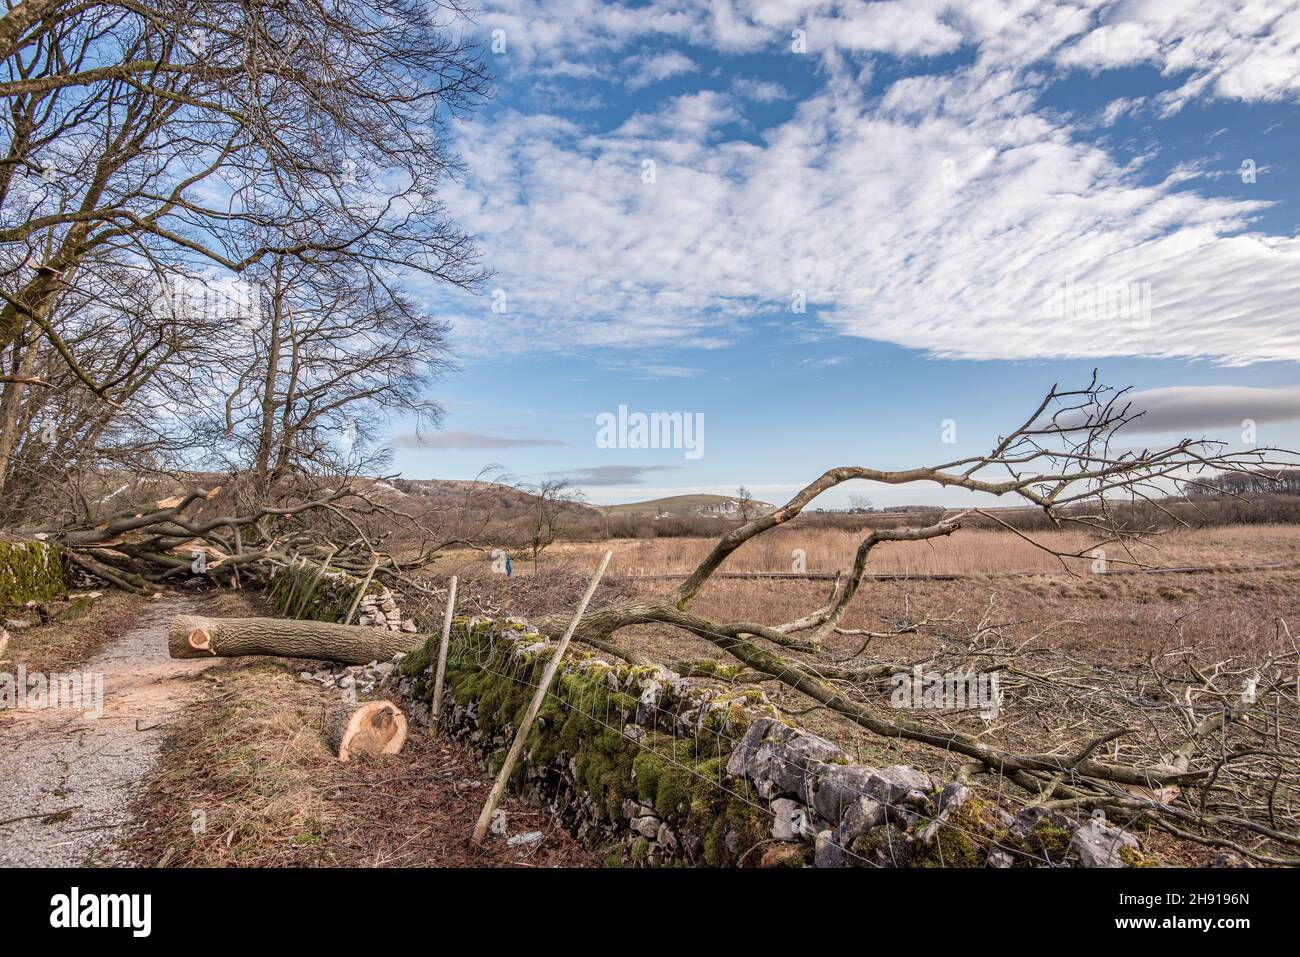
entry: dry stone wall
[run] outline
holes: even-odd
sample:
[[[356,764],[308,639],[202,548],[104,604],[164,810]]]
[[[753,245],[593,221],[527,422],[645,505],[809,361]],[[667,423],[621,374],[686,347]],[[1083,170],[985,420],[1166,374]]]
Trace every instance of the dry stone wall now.
[[[511,780],[512,788],[534,803],[545,806],[580,838],[605,851],[607,863],[637,865],[876,867],[919,866],[998,867],[1037,866],[1124,867],[1146,863],[1136,837],[1099,817],[1076,821],[1047,809],[1003,807],[960,783],[938,781],[918,768],[902,765],[880,768],[859,766],[830,741],[781,720],[759,687],[681,676],[665,668],[614,663],[579,653],[558,675]],[[492,772],[497,771],[554,646],[521,620],[456,619],[447,670],[444,729],[472,745]],[[404,658],[387,682],[405,699],[416,723],[427,723],[437,639]]]

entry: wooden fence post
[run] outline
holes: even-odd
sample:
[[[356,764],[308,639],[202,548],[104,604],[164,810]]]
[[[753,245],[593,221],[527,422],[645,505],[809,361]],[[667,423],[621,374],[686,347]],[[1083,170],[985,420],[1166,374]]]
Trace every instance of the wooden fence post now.
[[[449,591],[436,667],[435,680],[431,709],[431,720],[440,728],[444,679],[450,636],[457,592],[457,577],[453,575],[450,579]]]
[[[373,578],[379,562],[379,558],[376,554],[372,559],[372,564],[354,598],[342,624],[350,625],[360,603]]]
[[[558,670],[565,652],[584,612],[612,556],[612,551],[607,549],[570,623],[545,669],[536,690],[477,822],[472,838],[474,845],[481,844],[490,823],[491,817],[504,792],[514,765],[520,756],[532,724],[539,712],[545,696]]]

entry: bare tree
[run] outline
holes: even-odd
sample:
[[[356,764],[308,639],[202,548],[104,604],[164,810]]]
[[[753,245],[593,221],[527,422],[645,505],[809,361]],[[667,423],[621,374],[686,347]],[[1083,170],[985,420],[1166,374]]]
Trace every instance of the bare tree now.
[[[473,245],[447,218],[439,199],[439,184],[457,162],[440,131],[448,117],[477,103],[488,89],[476,51],[441,29],[460,11],[450,3],[441,24],[423,0],[158,0],[88,3],[49,1],[20,3],[0,20],[4,145],[0,155],[0,348],[32,335],[45,336],[83,384],[103,397],[112,386],[80,361],[74,342],[50,321],[60,295],[95,280],[100,265],[125,256],[163,269],[182,261],[242,273],[274,254],[302,258],[346,255],[376,274],[411,269],[457,285],[478,280]]]
[[[220,559],[234,550],[261,562],[320,548],[365,566],[398,526],[422,562],[450,533],[396,512],[359,473],[385,464],[371,436],[386,413],[402,410],[430,424],[440,412],[422,391],[446,365],[445,327],[398,293],[396,284],[414,271],[465,288],[480,281],[473,244],[444,213],[439,187],[459,162],[448,147],[443,124],[490,92],[476,50],[447,29],[461,13],[459,6],[408,0],[162,0],[88,3],[35,1],[9,7],[0,22],[4,147],[0,154],[0,467],[5,522],[37,526],[107,569],[149,583],[186,574],[172,551],[199,540]],[[87,532],[129,513],[157,516],[154,524],[132,525],[121,542],[86,539]],[[234,281],[266,309],[212,309],[209,295]]]
[[[715,620],[690,607],[726,559],[751,540],[794,519],[818,496],[851,480],[901,486],[922,483],[1026,501],[1043,510],[1054,527],[1076,527],[1092,533],[1092,542],[1069,553],[1015,531],[1062,560],[1086,557],[1098,546],[1112,546],[1117,564],[1142,565],[1133,550],[1149,530],[1129,523],[1124,503],[1143,500],[1167,514],[1166,500],[1179,487],[1200,487],[1225,472],[1278,470],[1270,455],[1290,455],[1274,449],[1232,453],[1216,442],[1185,440],[1160,449],[1125,449],[1119,441],[1137,417],[1119,393],[1094,382],[1076,391],[1051,390],[1031,416],[985,454],[897,472],[850,465],[826,471],[779,508],[725,533],[685,581],[671,592],[652,598],[623,598],[585,614],[578,628],[579,640],[630,660],[642,660],[618,640],[619,633],[632,625],[665,624],[704,640],[744,666],[748,675],[779,682],[876,735],[928,744],[968,762],[967,773],[1001,774],[1042,799],[1078,802],[1086,806],[1150,806],[1150,789],[1204,785],[1222,769],[1211,740],[1244,713],[1240,706],[1217,708],[1209,721],[1189,720],[1179,742],[1156,737],[1164,746],[1134,750],[1131,762],[1098,756],[1100,746],[1132,733],[1139,718],[1112,699],[1108,719],[1125,718],[1078,745],[1074,753],[1003,746],[982,733],[897,716],[873,700],[880,683],[914,663],[872,659],[865,654],[873,639],[918,630],[922,623],[909,623],[890,633],[842,628],[843,615],[862,587],[869,558],[876,547],[894,542],[934,540],[955,534],[972,514],[1009,528],[994,512],[978,508],[948,514],[922,527],[870,530],[860,542],[852,565],[839,576],[825,604],[783,624]],[[1017,664],[1016,649],[994,642],[1001,633],[996,624],[984,619],[952,644],[960,662],[1001,669]],[[861,636],[863,649],[847,663],[831,664],[807,657],[831,634]],[[1266,803],[1269,771],[1248,774],[1251,800]],[[1298,662],[1284,658],[1264,669],[1279,689]],[[1206,691],[1222,701],[1231,683],[1205,680]],[[556,635],[566,623],[558,617],[538,623],[543,633]],[[1166,733],[1178,734],[1178,718],[1172,715]],[[1279,838],[1300,845],[1300,836]],[[1113,684],[1097,692],[1114,694]],[[1024,680],[1049,681],[1041,674]]]
[[[540,553],[552,544],[562,529],[565,514],[582,496],[567,479],[548,479],[536,484],[519,484],[518,489],[531,496],[528,509],[525,539],[535,570]]]
[[[420,311],[409,299],[373,281],[365,271],[353,268],[347,260],[326,264],[277,256],[271,260],[258,319],[224,364],[220,418],[224,467],[250,471],[256,487],[269,494],[289,476],[381,473],[387,463],[387,451],[375,445],[375,432],[392,416],[404,413],[414,416],[420,428],[439,424],[442,410],[426,395],[427,388],[449,367],[446,324]]]
[[[753,500],[753,496],[750,490],[746,486],[742,485],[736,489],[735,501],[740,513],[741,522],[745,523],[749,521],[754,511]]]
[[[156,279],[126,264],[98,271],[99,280],[65,291],[48,318],[80,357],[77,361],[103,384],[102,397],[92,394],[35,324],[25,322],[22,335],[7,349],[6,362],[17,378],[28,376],[34,381],[6,383],[0,398],[0,487],[6,491],[3,514],[9,522],[21,522],[23,514],[78,516],[87,514],[77,495],[93,494],[99,478],[119,468],[143,473],[177,466],[195,440],[194,418],[179,411],[210,401],[200,370],[218,367],[229,332],[220,318],[195,314],[179,316],[158,296]]]

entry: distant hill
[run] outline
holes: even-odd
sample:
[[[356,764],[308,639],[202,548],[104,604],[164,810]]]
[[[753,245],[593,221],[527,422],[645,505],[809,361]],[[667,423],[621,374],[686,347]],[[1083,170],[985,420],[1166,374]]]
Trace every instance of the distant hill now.
[[[661,517],[697,516],[701,517],[736,518],[741,515],[741,502],[736,497],[710,494],[692,494],[666,497],[647,501],[605,506],[600,509],[608,516],[615,517],[634,516],[654,518]],[[773,510],[776,506],[770,503],[753,500],[748,503],[753,514],[761,514]]]

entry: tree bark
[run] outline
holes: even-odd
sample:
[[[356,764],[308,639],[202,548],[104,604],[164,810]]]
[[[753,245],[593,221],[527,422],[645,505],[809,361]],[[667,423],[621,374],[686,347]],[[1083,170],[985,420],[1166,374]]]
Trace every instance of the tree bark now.
[[[426,636],[380,629],[320,622],[257,618],[214,619],[198,616],[180,615],[174,619],[169,630],[169,654],[174,658],[233,657],[248,655],[267,655],[325,660],[349,664],[366,664],[372,661],[386,662],[396,654],[409,652],[426,641]]]
[[[14,375],[11,381],[5,382],[0,398],[0,492],[5,488],[11,464],[10,460],[17,445],[19,414],[24,391],[28,387],[23,377],[29,377],[34,370],[38,349],[35,341],[21,345],[16,339],[14,347],[19,354],[14,367]]]

